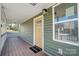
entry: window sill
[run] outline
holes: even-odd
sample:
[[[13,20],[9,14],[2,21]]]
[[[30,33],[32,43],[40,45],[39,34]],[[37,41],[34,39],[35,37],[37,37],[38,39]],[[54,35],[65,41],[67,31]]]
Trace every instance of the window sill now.
[[[70,42],[66,41],[58,40],[55,39],[53,40],[59,42],[69,44],[76,46],[79,46],[79,43]]]

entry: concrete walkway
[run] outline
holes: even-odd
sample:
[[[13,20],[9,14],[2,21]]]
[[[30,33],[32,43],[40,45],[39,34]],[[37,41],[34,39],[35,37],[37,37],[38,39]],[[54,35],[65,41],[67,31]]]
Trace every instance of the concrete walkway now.
[[[7,39],[5,43],[4,47],[2,51],[2,56],[46,56],[46,54],[45,53],[41,51],[37,53],[35,53],[28,48],[32,46],[31,45],[24,41],[18,36],[17,37],[16,33],[8,33]]]

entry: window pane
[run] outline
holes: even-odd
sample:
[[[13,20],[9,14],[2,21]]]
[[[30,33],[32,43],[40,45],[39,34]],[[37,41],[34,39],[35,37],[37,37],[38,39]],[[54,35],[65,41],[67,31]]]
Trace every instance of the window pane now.
[[[72,21],[63,23],[55,24],[55,39],[68,41],[78,42],[78,20],[74,21]]]
[[[77,4],[75,3],[62,3],[64,4],[60,4],[60,5],[55,7],[55,13],[54,11],[55,17],[55,22],[64,21],[64,20],[73,19],[78,17],[77,12]]]

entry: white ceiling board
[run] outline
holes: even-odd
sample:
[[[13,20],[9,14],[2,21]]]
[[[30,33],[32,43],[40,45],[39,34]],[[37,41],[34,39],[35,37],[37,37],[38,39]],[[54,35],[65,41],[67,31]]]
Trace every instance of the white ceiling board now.
[[[36,15],[42,11],[42,9],[47,8],[51,5],[53,5],[53,3],[38,3],[34,6],[30,5],[32,4],[26,3],[3,3],[4,9],[6,16],[9,21],[11,20],[12,22],[21,23],[27,20]]]

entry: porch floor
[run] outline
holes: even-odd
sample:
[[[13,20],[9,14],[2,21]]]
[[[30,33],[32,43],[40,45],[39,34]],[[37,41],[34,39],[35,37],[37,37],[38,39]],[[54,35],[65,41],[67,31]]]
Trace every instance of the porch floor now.
[[[17,36],[16,35],[15,33],[8,33],[8,36],[3,48],[2,53],[1,55],[4,56],[48,56],[42,51],[41,51],[37,53],[35,53],[28,48],[32,46],[31,45],[21,39]]]

